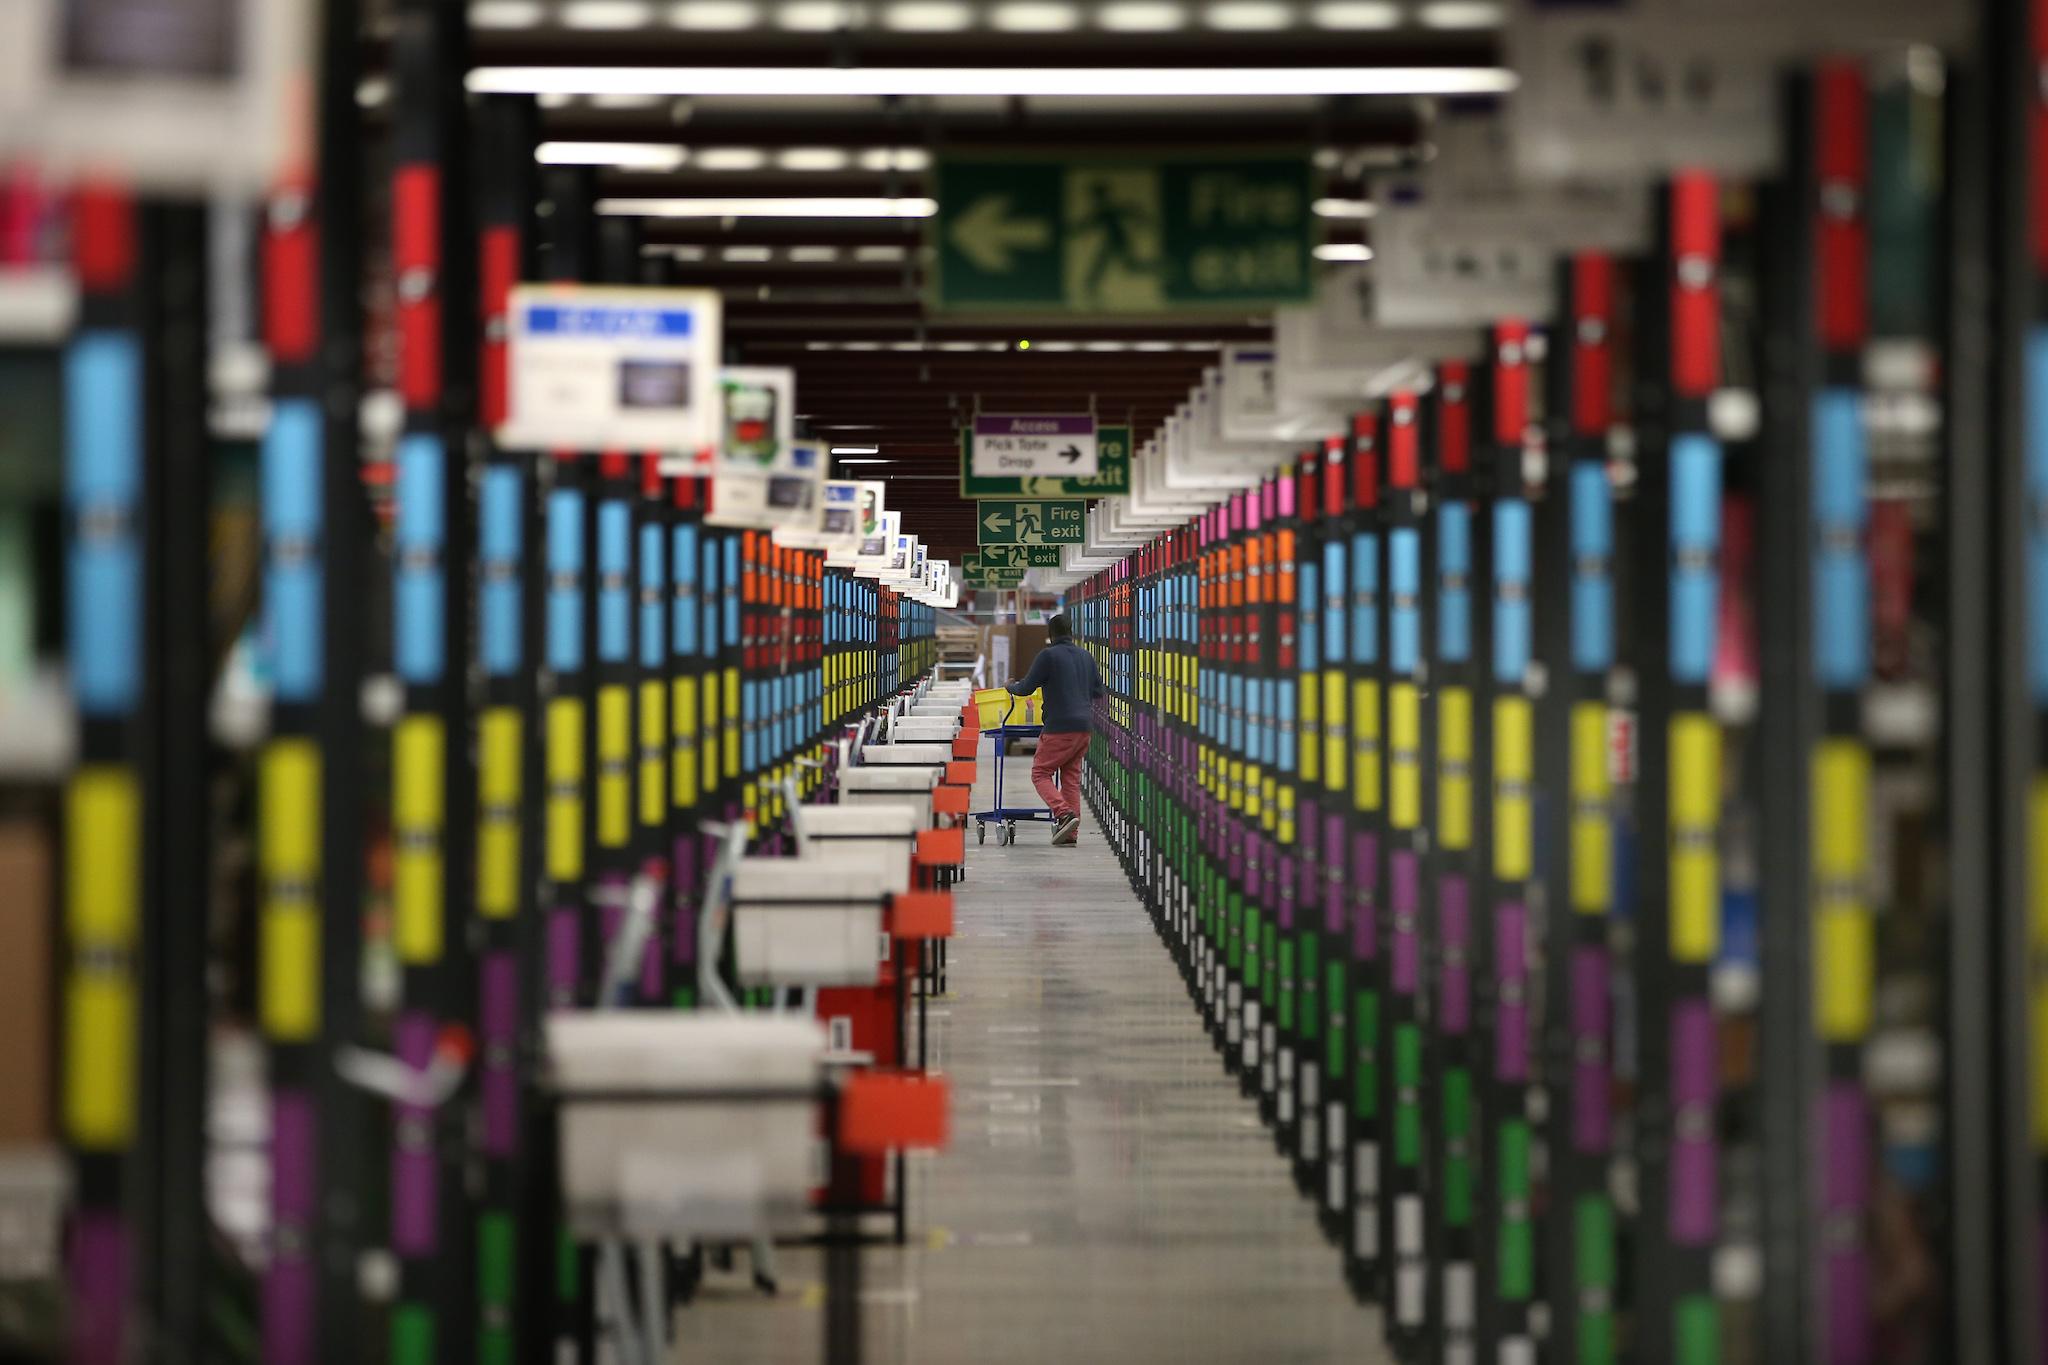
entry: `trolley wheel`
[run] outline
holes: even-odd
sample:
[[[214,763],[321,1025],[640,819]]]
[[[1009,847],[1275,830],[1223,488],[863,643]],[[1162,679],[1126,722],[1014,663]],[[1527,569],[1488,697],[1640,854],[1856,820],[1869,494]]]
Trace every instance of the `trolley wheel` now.
[[[1017,823],[1013,820],[1007,823],[1008,839],[1009,843],[1014,845],[1017,837]]]
[[[977,844],[985,844],[987,831],[986,822],[977,822]]]

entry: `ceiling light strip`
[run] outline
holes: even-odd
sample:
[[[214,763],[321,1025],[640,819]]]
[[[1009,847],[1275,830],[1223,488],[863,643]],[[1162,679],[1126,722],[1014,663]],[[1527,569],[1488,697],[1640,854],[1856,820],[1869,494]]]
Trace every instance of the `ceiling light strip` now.
[[[1040,96],[1250,98],[1318,96],[1398,96],[1497,94],[1516,89],[1516,74],[1500,67],[1129,68],[1125,69],[1001,68],[639,67],[491,66],[471,71],[467,88],[477,94],[833,97],[942,96],[1023,97]]]

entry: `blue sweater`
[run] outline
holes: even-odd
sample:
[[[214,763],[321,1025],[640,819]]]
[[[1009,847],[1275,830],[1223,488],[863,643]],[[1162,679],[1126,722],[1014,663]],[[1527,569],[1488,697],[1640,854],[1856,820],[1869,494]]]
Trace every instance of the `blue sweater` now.
[[[1007,685],[1011,694],[1026,695],[1044,687],[1044,733],[1085,733],[1091,730],[1092,699],[1106,695],[1094,658],[1068,638],[1057,639],[1040,651],[1024,677]]]

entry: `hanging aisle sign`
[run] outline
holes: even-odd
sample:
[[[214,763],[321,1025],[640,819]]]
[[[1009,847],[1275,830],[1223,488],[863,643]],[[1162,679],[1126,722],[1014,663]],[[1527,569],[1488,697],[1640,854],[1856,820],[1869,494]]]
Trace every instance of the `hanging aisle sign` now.
[[[819,549],[829,552],[840,551],[849,557],[857,550],[859,541],[858,520],[860,483],[852,480],[826,480],[822,486],[822,510],[816,530],[780,526],[775,529],[773,537],[776,543],[796,548]]]
[[[155,190],[214,190],[252,193],[273,187],[312,145],[310,61],[314,6],[303,0],[8,0],[0,5],[0,157],[22,154],[51,175],[84,172]]]
[[[876,518],[872,528],[864,528],[860,546],[853,566],[857,577],[878,578],[891,567],[894,546],[898,539],[899,513],[891,511],[881,511],[878,505]]]
[[[1087,503],[1083,500],[1001,502],[977,506],[978,542],[984,546],[1078,544],[1084,540]]]
[[[508,412],[495,434],[500,445],[513,449],[647,452],[678,458],[688,473],[709,458],[720,433],[721,297],[714,291],[531,283],[512,289],[508,309]]]
[[[708,524],[735,527],[773,528],[787,526],[801,534],[816,534],[820,524],[826,458],[822,444],[812,441],[793,441],[781,451],[773,470],[717,474],[713,479],[711,506],[704,517]]]
[[[1506,64],[1521,76],[1510,127],[1516,172],[1535,180],[1596,179],[1645,180],[1687,167],[1729,175],[1767,175],[1777,170],[1781,147],[1780,78],[1784,64],[1828,54],[1881,52],[1921,44],[1952,51],[1968,50],[1975,7],[1946,0],[1606,0],[1594,4],[1521,0],[1507,25]]]
[[[720,474],[767,472],[775,469],[794,439],[795,375],[791,369],[776,367],[725,366],[719,372],[721,427],[714,455],[714,470]]]
[[[1123,495],[1130,491],[1131,433],[1129,426],[1097,426],[1096,431],[1097,470],[1091,475],[1062,474],[1051,476],[982,476],[973,471],[973,431],[962,431],[960,495],[967,499],[1009,499],[1087,497]]]
[[[977,476],[1093,476],[1099,469],[1096,421],[1092,414],[977,416],[972,427],[969,472]]]

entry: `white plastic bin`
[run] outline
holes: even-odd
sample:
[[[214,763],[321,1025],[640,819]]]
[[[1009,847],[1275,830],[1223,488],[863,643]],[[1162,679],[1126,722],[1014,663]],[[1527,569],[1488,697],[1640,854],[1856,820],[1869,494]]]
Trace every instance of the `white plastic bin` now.
[[[942,770],[953,760],[950,742],[891,742],[867,744],[860,752],[860,766],[929,766]]]
[[[795,811],[797,833],[803,846],[802,860],[829,867],[833,858],[858,857],[872,860],[883,870],[885,890],[894,895],[908,890],[917,834],[929,824],[913,798],[898,802],[844,805],[803,805]]]
[[[960,729],[958,717],[922,717],[913,715],[897,721],[890,733],[891,746],[907,744],[941,744],[950,746]]]
[[[869,850],[834,858],[746,858],[735,867],[732,884],[734,960],[738,979],[743,986],[873,986],[879,978],[884,903],[896,879],[894,849],[881,853]]]
[[[906,805],[913,809],[923,827],[931,823],[931,798],[942,772],[939,768],[928,766],[885,767],[850,767],[839,769],[836,778],[840,806]]]
[[[606,1237],[748,1240],[798,1228],[809,1210],[817,1099],[827,1038],[816,1021],[802,1017],[657,1011],[582,1011],[551,1014],[544,1023],[547,1063],[560,1104],[560,1174],[571,1232],[582,1241]],[[785,1092],[789,1098],[718,1098],[719,1092]],[[598,1093],[647,1095],[645,1100],[578,1099]]]

